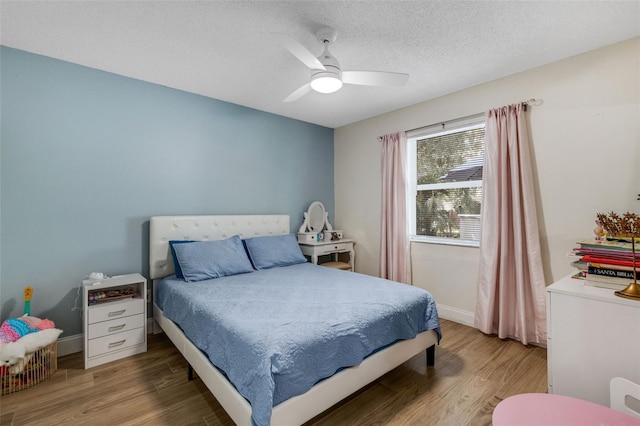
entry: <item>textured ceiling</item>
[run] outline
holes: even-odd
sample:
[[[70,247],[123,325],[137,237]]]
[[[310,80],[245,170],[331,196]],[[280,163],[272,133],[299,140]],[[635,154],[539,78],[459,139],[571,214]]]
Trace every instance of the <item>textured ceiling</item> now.
[[[333,128],[338,127],[640,35],[640,1],[201,1],[2,1],[0,5],[0,44],[7,46],[178,89]],[[409,82],[405,87],[382,88],[346,85],[334,94],[324,95],[312,92],[295,102],[283,104],[282,99],[309,80],[309,70],[273,39],[272,32],[287,32],[318,56],[323,50],[313,34],[323,25],[337,28],[338,38],[330,50],[345,70],[376,70],[409,73]]]

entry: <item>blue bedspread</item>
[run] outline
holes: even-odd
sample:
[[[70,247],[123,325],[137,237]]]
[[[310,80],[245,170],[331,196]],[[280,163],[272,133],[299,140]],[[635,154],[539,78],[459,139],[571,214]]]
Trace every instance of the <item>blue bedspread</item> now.
[[[212,363],[222,371],[252,406],[252,424],[260,426],[269,425],[272,407],[289,398],[306,392],[318,381],[332,375],[340,368],[356,365],[373,352],[400,339],[409,339],[426,330],[435,329],[440,337],[439,319],[432,296],[422,289],[369,276],[306,263],[197,282],[187,282],[170,277],[162,281],[158,287],[156,301],[166,317],[178,324],[190,340],[207,355]]]

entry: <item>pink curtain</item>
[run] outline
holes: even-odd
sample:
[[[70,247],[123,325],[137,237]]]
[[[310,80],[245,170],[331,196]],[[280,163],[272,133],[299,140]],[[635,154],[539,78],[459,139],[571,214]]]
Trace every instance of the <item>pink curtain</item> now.
[[[381,223],[380,258],[380,277],[409,284],[408,263],[408,233],[406,215],[406,170],[407,166],[406,153],[406,135],[402,132],[382,136],[382,200]]]
[[[546,343],[546,291],[543,273],[528,137],[524,106],[518,104],[488,111],[485,132],[485,150],[483,174],[483,188],[478,295],[475,319],[475,326],[484,333],[491,334],[495,333],[501,338],[515,338],[524,343]]]

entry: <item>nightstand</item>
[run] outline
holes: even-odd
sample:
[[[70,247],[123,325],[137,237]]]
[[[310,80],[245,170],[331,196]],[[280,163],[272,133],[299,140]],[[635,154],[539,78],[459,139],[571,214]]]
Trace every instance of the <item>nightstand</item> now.
[[[146,279],[138,273],[117,276],[99,281],[83,280],[83,305],[84,361],[86,369],[136,354],[146,352],[147,346],[146,319],[147,315],[146,292]]]
[[[328,255],[333,255],[334,261],[338,262],[338,255],[341,253],[349,253],[349,260],[348,265],[350,266],[349,271],[355,271],[355,253],[354,248],[355,240],[351,239],[342,239],[335,241],[324,241],[299,243],[301,250],[304,255],[309,257],[312,263],[317,264],[319,256]]]

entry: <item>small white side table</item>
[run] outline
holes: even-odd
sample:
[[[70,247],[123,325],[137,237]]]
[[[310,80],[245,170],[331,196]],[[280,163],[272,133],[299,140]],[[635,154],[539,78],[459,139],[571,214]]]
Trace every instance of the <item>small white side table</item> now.
[[[351,239],[343,239],[335,241],[325,241],[315,242],[299,243],[302,253],[310,258],[312,263],[318,264],[318,256],[334,254],[334,260],[337,261],[339,253],[349,253],[349,265],[351,266],[350,270],[353,272],[355,269],[355,253],[354,248],[355,240]]]
[[[86,369],[136,354],[146,352],[147,348],[146,317],[146,279],[138,273],[134,273],[105,279],[97,282],[88,280],[83,280],[83,303],[84,361]],[[92,299],[98,294],[106,295],[110,291],[128,287],[134,290],[133,296],[113,297],[107,297],[96,303],[92,303]]]

